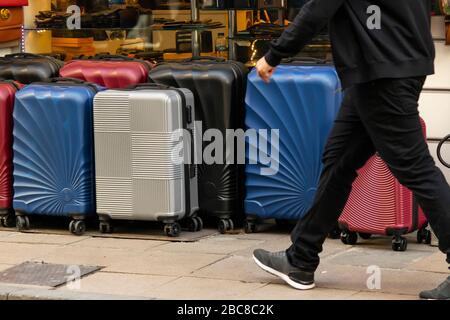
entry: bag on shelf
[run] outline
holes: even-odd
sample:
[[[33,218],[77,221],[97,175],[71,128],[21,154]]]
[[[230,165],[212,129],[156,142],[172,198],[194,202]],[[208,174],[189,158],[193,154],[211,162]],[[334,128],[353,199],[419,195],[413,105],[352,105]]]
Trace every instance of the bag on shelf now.
[[[248,129],[267,130],[267,147],[261,146],[261,141],[247,140],[246,188],[245,211],[247,218],[245,226],[246,232],[257,232],[258,220],[273,219],[280,221],[298,220],[306,214],[314,198],[322,169],[322,155],[328,136],[341,105],[342,97],[341,85],[335,68],[323,60],[307,58],[284,59],[268,85],[253,70],[249,76],[246,100],[245,124]],[[271,165],[258,156],[260,148],[271,154]]]
[[[60,71],[60,75],[63,77],[76,78],[82,80],[91,82],[109,88],[125,88],[131,85],[148,82],[148,73],[151,68],[151,64],[147,61],[116,55],[98,55],[85,59],[73,60],[67,63]]]
[[[23,84],[28,84],[34,82],[48,80],[59,75],[59,70],[64,64],[64,62],[48,56],[25,53],[16,53],[18,54],[13,54],[0,58],[0,78],[8,79],[17,81]]]
[[[0,2],[0,43],[4,43],[20,39],[22,35],[22,26],[24,21],[23,8],[21,7],[3,7]]]
[[[28,216],[40,215],[68,217],[72,219],[68,229],[74,234],[81,235],[85,230],[84,218],[95,213],[95,189],[92,111],[94,96],[103,89],[96,85],[75,79],[66,79],[56,78],[46,82],[39,82],[28,85],[17,93],[13,114],[14,124],[13,160],[14,166],[14,192],[13,205],[17,218],[16,222],[19,230],[25,230],[30,228]]]
[[[201,231],[203,224],[202,220],[196,216],[198,209],[198,195],[197,174],[196,165],[183,159],[174,159],[173,149],[177,148],[177,156],[193,155],[195,151],[194,129],[195,102],[192,92],[186,89],[179,89],[151,84],[141,84],[124,89],[103,91],[96,96],[94,104],[97,210],[100,220],[100,231],[104,233],[112,232],[112,220],[158,221],[165,224],[164,230],[167,236],[178,236],[180,232],[180,220],[187,220],[189,231]],[[176,136],[181,129],[189,136]]]
[[[339,226],[343,232],[341,238],[345,244],[355,244],[359,235],[364,239],[368,239],[372,234],[393,236],[392,247],[393,251],[405,251],[407,247],[407,239],[401,236],[418,230],[416,240],[420,243],[424,242],[429,244],[431,240],[431,233],[426,229],[427,221],[412,192],[398,182],[382,159],[378,155],[374,155],[358,173],[357,177],[353,184],[353,188],[347,203],[339,220]],[[426,136],[425,123],[421,119],[424,135]]]

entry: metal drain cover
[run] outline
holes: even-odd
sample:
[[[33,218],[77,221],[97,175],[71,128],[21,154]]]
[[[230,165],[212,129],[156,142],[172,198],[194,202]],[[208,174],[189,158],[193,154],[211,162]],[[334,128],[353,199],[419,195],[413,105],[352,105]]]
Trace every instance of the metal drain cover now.
[[[26,262],[21,264],[0,272],[0,283],[18,284],[53,287],[57,287],[68,282],[100,270],[102,267],[92,266],[66,265],[42,263],[38,262]]]

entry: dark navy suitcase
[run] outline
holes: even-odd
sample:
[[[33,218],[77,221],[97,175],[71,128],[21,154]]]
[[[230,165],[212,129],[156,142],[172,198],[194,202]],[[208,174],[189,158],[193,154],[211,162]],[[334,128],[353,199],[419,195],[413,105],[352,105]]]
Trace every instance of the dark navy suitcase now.
[[[87,215],[95,213],[95,183],[93,135],[93,98],[100,89],[96,85],[73,79],[55,79],[47,83],[37,83],[29,85],[17,93],[13,115],[14,123],[13,137],[14,189],[13,207],[16,213],[16,225],[19,230],[25,230],[29,228],[28,215],[35,215],[66,216],[72,219],[69,227],[71,232],[78,235],[83,234],[85,230],[85,224],[84,220]]]
[[[267,154],[273,159],[270,172],[264,172],[270,165],[263,164],[258,154],[249,152],[251,147],[262,146],[257,142],[247,139],[246,191],[245,208],[247,219],[245,227],[247,232],[256,232],[257,220],[271,219],[284,220],[298,220],[306,213],[313,201],[322,168],[321,157],[328,136],[342,101],[342,94],[340,82],[334,67],[326,64],[322,61],[311,60],[307,61],[291,61],[278,67],[269,84],[264,83],[254,70],[249,76],[246,99],[246,129],[268,130],[267,139],[260,139],[259,143],[267,141]],[[271,138],[277,134],[279,142],[276,147],[277,140]]]

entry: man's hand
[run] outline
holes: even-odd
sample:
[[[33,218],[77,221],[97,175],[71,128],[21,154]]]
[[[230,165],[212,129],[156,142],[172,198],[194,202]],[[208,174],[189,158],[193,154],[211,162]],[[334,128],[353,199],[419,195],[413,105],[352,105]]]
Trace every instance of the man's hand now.
[[[258,74],[262,79],[264,82],[269,83],[270,79],[274,72],[276,68],[273,67],[268,64],[265,58],[266,57],[262,57],[257,63],[256,66],[255,65]]]

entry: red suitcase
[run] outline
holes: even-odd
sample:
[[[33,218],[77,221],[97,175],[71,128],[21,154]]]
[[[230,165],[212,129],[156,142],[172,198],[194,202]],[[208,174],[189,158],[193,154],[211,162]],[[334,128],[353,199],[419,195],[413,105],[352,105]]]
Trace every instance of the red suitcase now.
[[[148,82],[148,74],[151,68],[151,64],[147,61],[125,57],[126,56],[114,56],[104,55],[86,59],[74,60],[67,63],[60,71],[60,77],[74,78],[97,84],[111,89],[124,88],[129,86]]]
[[[356,244],[359,234],[361,238],[368,239],[372,234],[393,236],[392,247],[393,251],[405,251],[407,247],[407,240],[402,235],[418,230],[417,242],[431,243],[431,234],[427,228],[427,221],[422,210],[419,206],[410,190],[401,185],[378,155],[374,155],[358,173],[359,174],[353,185],[352,192],[339,220],[339,226],[342,231],[341,239],[344,244]],[[425,123],[421,119],[425,136]]]
[[[0,81],[0,213],[1,225],[6,227],[14,225],[15,218],[12,210],[12,198],[13,194],[12,181],[12,169],[13,165],[12,154],[12,141],[13,119],[12,117],[13,111],[15,92],[21,87],[16,83],[11,81]]]

